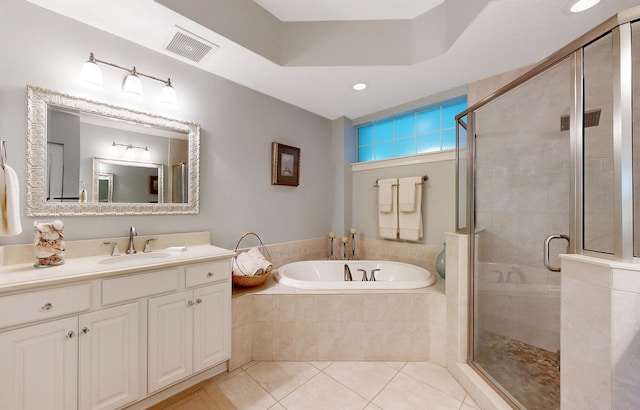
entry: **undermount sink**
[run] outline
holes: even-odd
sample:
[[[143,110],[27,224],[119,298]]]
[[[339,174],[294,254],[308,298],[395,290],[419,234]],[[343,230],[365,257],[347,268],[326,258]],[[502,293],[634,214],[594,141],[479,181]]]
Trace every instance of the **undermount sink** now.
[[[165,258],[171,255],[167,253],[157,252],[152,252],[150,253],[142,253],[130,255],[114,256],[103,259],[99,261],[100,264],[117,265],[134,265],[143,264],[152,260]]]

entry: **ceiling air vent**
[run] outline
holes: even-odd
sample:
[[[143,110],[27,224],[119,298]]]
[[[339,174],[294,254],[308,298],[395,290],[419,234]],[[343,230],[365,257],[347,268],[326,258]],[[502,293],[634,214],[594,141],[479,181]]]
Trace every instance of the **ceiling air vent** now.
[[[601,109],[597,109],[595,110],[584,112],[583,123],[584,128],[598,126],[601,112]],[[560,118],[561,131],[568,131],[570,128],[570,120],[569,115],[565,115]]]
[[[203,61],[203,59],[217,50],[219,46],[201,38],[177,26],[175,26],[173,31],[171,32],[168,40],[165,45],[165,49],[170,52],[178,55],[194,62],[199,63]]]

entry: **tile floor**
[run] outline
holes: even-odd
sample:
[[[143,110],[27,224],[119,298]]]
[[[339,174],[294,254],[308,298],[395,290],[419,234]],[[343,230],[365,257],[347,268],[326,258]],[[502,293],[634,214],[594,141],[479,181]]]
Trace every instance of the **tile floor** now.
[[[297,410],[332,409],[401,410],[405,409],[470,410],[480,408],[444,367],[428,362],[251,362],[241,368],[212,379],[239,410]]]

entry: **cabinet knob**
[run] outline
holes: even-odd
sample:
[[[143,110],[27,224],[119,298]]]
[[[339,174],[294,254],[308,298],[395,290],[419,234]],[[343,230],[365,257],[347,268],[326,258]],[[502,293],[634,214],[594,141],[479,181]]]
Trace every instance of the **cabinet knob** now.
[[[188,306],[190,307],[194,305],[194,302],[191,300],[190,299],[187,303]]]
[[[207,276],[209,277],[213,277],[214,275],[214,273],[212,272],[208,272]]]
[[[46,311],[47,311],[53,308],[53,305],[51,303],[47,303],[41,307],[41,310]]]
[[[83,327],[81,331],[82,334],[86,334],[90,332],[90,329],[86,327]]]
[[[202,303],[202,299],[198,298],[196,300],[196,304],[201,304]]]
[[[75,332],[71,331],[69,331],[66,336],[66,339],[71,339],[75,336]]]

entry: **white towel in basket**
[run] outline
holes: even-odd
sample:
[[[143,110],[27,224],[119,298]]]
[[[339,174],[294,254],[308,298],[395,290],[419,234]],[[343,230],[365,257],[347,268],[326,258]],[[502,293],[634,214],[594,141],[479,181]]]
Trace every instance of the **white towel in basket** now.
[[[257,248],[252,248],[245,252],[239,253],[233,263],[233,274],[239,276],[251,276],[262,275],[271,271],[272,267],[271,262],[267,260]]]
[[[259,249],[255,247],[248,249],[247,253],[254,261],[259,267],[263,269],[264,273],[269,273],[272,269],[272,263],[268,260],[267,260]]]

